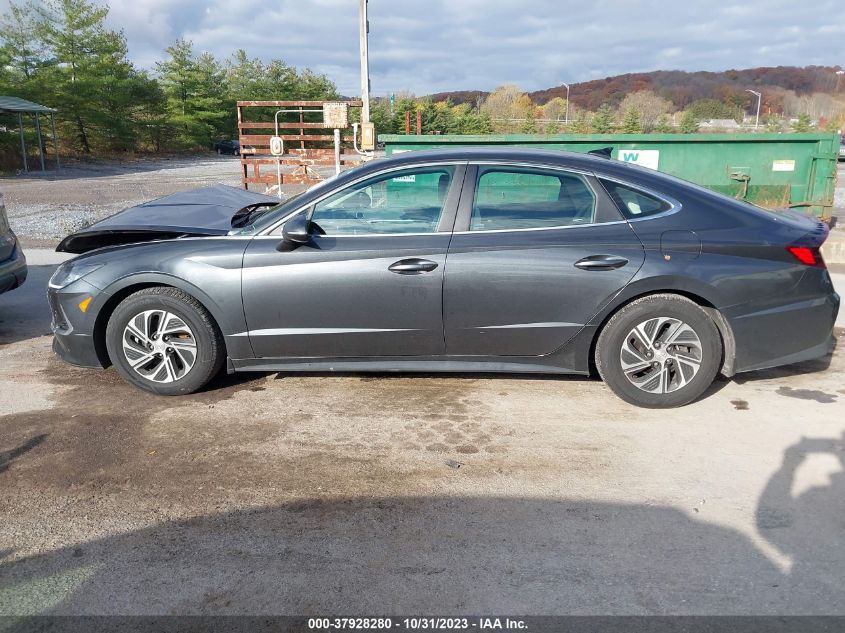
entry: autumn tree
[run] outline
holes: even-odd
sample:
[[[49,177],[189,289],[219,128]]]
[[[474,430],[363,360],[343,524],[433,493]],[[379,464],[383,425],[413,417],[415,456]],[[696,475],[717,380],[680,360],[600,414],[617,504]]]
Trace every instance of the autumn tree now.
[[[561,121],[565,119],[567,107],[567,103],[565,99],[560,97],[556,97],[542,105],[542,110],[543,118],[553,121]]]
[[[620,112],[626,113],[632,109],[636,109],[639,114],[639,120],[642,132],[652,132],[661,116],[664,116],[673,111],[673,104],[650,90],[642,90],[626,95],[621,102],[619,108]]]
[[[513,131],[518,125],[525,126],[527,117],[532,116],[536,106],[529,96],[523,92],[517,85],[504,85],[498,87],[490,93],[481,105],[480,111],[490,117],[496,131],[503,132]]]

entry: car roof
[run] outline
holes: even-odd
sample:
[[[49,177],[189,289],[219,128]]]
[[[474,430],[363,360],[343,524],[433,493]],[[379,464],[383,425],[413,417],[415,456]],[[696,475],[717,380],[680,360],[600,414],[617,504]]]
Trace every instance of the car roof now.
[[[419,150],[397,154],[393,154],[384,160],[398,164],[425,161],[501,160],[559,164],[591,170],[606,165],[608,158],[583,153],[552,149],[544,149],[509,146],[484,146],[482,147],[460,147]],[[380,161],[383,167],[386,161]]]
[[[488,145],[480,147],[459,147],[406,151],[381,159],[371,161],[354,169],[344,172],[334,180],[338,184],[392,167],[410,166],[426,162],[497,161],[532,163],[570,168],[595,173],[602,176],[615,177],[643,185],[659,187],[668,184],[666,176],[660,172],[637,165],[603,156],[565,150],[524,147]]]

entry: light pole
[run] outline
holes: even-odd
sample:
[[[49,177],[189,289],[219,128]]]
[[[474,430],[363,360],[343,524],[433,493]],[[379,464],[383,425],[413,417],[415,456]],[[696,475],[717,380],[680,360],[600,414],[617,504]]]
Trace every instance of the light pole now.
[[[567,94],[566,98],[565,119],[565,123],[568,124],[569,120],[569,108],[570,90],[570,86],[566,83],[562,83],[566,88],[566,94]]]
[[[369,28],[367,12],[367,4],[368,0],[359,0],[359,23],[360,57],[361,91],[362,104],[361,123],[368,123],[370,120],[370,106],[369,101],[370,87],[368,53],[368,36]]]
[[[759,117],[762,97],[761,93],[750,89],[746,89],[746,91],[756,95],[757,99],[757,104],[755,124],[755,130],[757,130],[759,125]]]

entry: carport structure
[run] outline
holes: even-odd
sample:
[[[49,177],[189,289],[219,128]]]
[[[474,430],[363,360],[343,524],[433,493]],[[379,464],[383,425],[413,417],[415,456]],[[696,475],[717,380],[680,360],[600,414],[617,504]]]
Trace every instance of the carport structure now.
[[[50,119],[53,145],[55,153],[55,160],[56,170],[60,169],[55,120],[55,109],[12,96],[0,96],[0,114],[7,113],[17,115],[24,172],[29,172],[27,157],[23,114],[33,115],[39,151],[40,167],[42,172],[45,171],[44,147],[41,128],[41,114],[49,115]]]

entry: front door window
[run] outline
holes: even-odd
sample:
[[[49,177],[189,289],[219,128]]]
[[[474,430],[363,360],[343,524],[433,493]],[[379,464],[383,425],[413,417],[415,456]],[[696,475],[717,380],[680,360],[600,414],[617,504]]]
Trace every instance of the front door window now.
[[[455,172],[455,166],[446,165],[399,170],[376,176],[348,187],[320,202],[315,206],[311,219],[326,236],[436,233]]]

